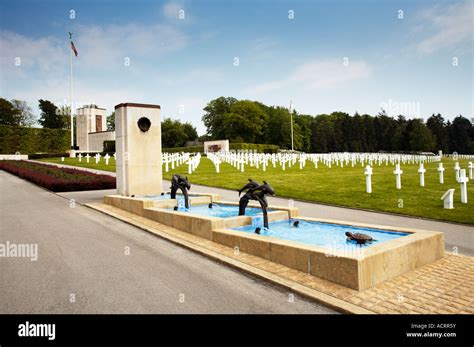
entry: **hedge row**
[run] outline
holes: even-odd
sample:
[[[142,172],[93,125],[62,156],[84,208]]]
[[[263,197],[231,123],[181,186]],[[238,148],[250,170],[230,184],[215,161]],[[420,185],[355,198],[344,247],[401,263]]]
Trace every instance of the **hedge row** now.
[[[70,149],[70,134],[69,130],[56,129],[36,128],[22,127],[16,126],[0,125],[0,154],[14,154],[18,152],[21,154],[46,153],[55,153],[64,152]]]
[[[32,154],[27,157],[30,159],[34,159],[51,158],[56,158],[65,157],[69,157],[69,153],[65,152],[66,153],[42,153]]]
[[[198,152],[203,153],[203,146],[194,146],[190,147],[184,147],[166,148],[162,148],[162,152],[174,153],[179,152],[189,152],[196,153]],[[103,141],[103,152],[106,153],[115,153],[116,149],[115,142],[114,140]]]
[[[115,140],[107,140],[103,142],[103,152],[108,153],[115,153],[116,149],[115,142]]]
[[[264,144],[258,144],[236,143],[230,143],[228,149],[237,151],[242,150],[256,151],[259,153],[278,153],[280,147],[276,145]],[[163,148],[162,151],[164,152],[168,152],[172,153],[177,152],[185,152],[198,153],[196,152],[204,153],[204,146],[192,146],[190,147]]]
[[[192,146],[188,147],[182,147],[166,148],[162,148],[162,152],[173,153],[179,152],[198,153],[203,153],[204,151],[204,147],[202,146]]]
[[[241,143],[231,143],[229,144],[230,150],[246,150],[255,151],[255,150],[259,153],[278,153],[279,149],[279,146],[275,145],[267,144],[261,144]]]
[[[6,161],[0,161],[0,169],[8,172],[55,192],[78,191],[91,190],[114,189],[116,186],[116,178],[108,175],[96,174],[82,170],[70,168],[62,168],[50,165],[23,161]]]

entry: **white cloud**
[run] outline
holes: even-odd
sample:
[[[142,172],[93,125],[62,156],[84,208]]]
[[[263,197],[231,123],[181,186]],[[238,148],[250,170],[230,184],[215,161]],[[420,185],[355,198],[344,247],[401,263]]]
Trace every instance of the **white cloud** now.
[[[348,66],[344,66],[342,60],[322,60],[308,62],[296,68],[286,77],[282,79],[270,81],[246,88],[244,92],[249,94],[256,93],[264,93],[278,89],[298,86],[304,89],[320,89],[337,87],[342,85],[347,82],[360,79],[367,78],[370,74],[370,69],[364,61],[350,61]]]
[[[79,54],[74,63],[88,70],[109,70],[124,66],[124,58],[129,57],[132,62],[134,58],[146,56],[154,58],[177,51],[185,47],[188,41],[186,36],[180,31],[171,26],[163,25],[146,26],[137,24],[125,24],[119,26],[115,25],[101,26],[79,26],[75,31],[74,42]],[[35,39],[12,32],[6,31],[0,31],[1,64],[2,70],[14,74],[30,72],[35,74],[48,72],[57,73],[62,65],[66,71],[69,66],[69,47],[66,34],[63,40],[51,37]],[[21,68],[15,67],[15,57],[21,57]]]
[[[186,23],[188,24],[193,22],[194,18],[187,10],[185,6],[184,1],[171,1],[167,3],[162,7],[162,13],[167,20],[176,22],[177,20],[181,23]],[[180,15],[184,15],[184,18],[180,18]],[[184,11],[182,13],[179,11]]]
[[[416,27],[418,32],[422,33],[429,30],[432,32],[416,44],[417,51],[422,54],[430,54],[440,49],[454,46],[470,39],[472,43],[473,35],[473,1],[466,1],[464,2],[444,7],[436,6],[422,12],[419,16],[419,20],[425,23],[424,25],[418,24]]]
[[[187,42],[186,36],[176,29],[170,26],[162,25],[146,26],[135,24],[126,24],[128,25],[100,27],[98,26],[80,28],[77,35],[77,42],[76,46],[79,51],[81,63],[91,67],[107,68],[118,64],[123,66],[123,61],[125,57],[130,57],[130,59],[143,56],[149,56],[158,57],[181,49],[185,47]]]
[[[63,61],[67,58],[66,51],[61,48],[59,40],[52,37],[46,37],[38,39],[32,39],[16,33],[8,31],[0,31],[0,41],[1,61],[2,70],[9,69],[14,69],[20,72],[26,69],[35,69],[44,72],[50,72],[56,70],[59,63]],[[20,57],[21,63],[19,66],[15,66],[15,59]]]

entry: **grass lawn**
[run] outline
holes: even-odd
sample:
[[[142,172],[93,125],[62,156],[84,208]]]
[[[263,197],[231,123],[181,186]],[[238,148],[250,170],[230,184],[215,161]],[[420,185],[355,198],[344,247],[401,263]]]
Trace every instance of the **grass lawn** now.
[[[460,186],[455,180],[454,161],[450,159],[444,159],[444,185],[439,184],[437,168],[439,163],[425,164],[425,187],[419,187],[418,165],[402,165],[402,190],[396,190],[395,185],[394,166],[374,166],[372,180],[372,194],[365,193],[365,181],[364,168],[359,165],[353,168],[349,165],[342,168],[334,165],[330,169],[320,163],[317,170],[309,161],[304,169],[300,170],[298,164],[283,171],[279,168],[267,167],[267,172],[246,165],[244,174],[228,164],[220,164],[220,174],[215,173],[214,164],[203,156],[199,167],[193,174],[187,175],[187,165],[183,165],[168,173],[163,173],[164,179],[170,179],[173,173],[186,174],[192,183],[237,190],[246,184],[248,177],[260,182],[265,179],[274,189],[278,196],[309,201],[402,214],[469,224],[474,224],[474,180],[468,183],[468,204],[461,204],[460,199]],[[62,163],[59,158],[44,159],[44,161],[87,167],[102,170],[115,171],[115,160],[111,159],[107,167],[103,160],[97,166],[92,158],[88,165],[83,157],[81,164],[78,159],[68,158]],[[455,209],[451,210],[444,209],[440,198],[448,188],[455,188],[454,205]],[[468,160],[459,160],[461,168],[467,168]]]
[[[60,158],[47,158],[37,159],[37,161],[41,161],[73,166],[89,168],[106,171],[114,172],[116,171],[115,164],[115,160],[113,156],[109,160],[109,165],[105,165],[105,160],[102,158],[99,164],[95,164],[95,160],[92,156],[89,160],[89,163],[86,162],[86,158],[82,158],[82,160],[80,163],[78,158],[73,158],[65,157],[63,163]]]

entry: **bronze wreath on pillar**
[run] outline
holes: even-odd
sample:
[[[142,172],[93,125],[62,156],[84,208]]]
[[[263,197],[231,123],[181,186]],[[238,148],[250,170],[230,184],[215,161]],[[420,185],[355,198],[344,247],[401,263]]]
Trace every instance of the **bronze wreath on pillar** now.
[[[146,117],[141,117],[137,122],[137,124],[139,128],[142,132],[147,132],[149,129],[151,125],[151,121]]]

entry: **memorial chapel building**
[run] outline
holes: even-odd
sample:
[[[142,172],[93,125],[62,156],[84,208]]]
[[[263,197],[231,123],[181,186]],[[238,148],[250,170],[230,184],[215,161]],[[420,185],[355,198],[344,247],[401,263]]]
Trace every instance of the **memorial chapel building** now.
[[[96,105],[88,105],[77,109],[76,118],[76,142],[79,152],[103,152],[103,141],[115,140],[115,131],[107,131],[106,118],[106,109],[97,107]]]

